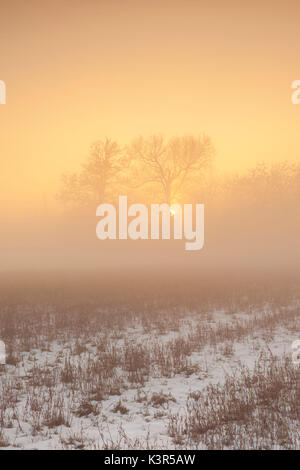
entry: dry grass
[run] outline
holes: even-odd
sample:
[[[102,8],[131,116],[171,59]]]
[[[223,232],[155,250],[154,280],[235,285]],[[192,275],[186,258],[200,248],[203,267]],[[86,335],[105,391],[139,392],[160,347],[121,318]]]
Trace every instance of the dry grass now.
[[[299,429],[300,407],[299,371],[288,356],[280,359],[269,356],[262,356],[256,363],[254,369],[241,368],[239,376],[227,376],[224,384],[211,385],[201,393],[197,394],[193,393],[188,397],[184,415],[177,414],[170,417],[169,424],[169,433],[176,442],[184,438],[184,442],[194,441],[199,446],[209,449],[275,449],[298,449],[300,444],[300,433]]]
[[[261,335],[271,341],[277,327],[296,332],[299,324],[299,303],[294,291],[269,290],[264,293],[251,288],[247,293],[238,291],[229,296],[227,291],[174,304],[168,298],[144,299],[131,303],[122,299],[115,305],[103,300],[59,302],[44,297],[42,302],[31,300],[4,298],[0,309],[0,336],[6,343],[8,350],[6,369],[0,373],[0,446],[16,445],[7,439],[7,431],[12,428],[21,434],[46,439],[52,432],[59,434],[62,429],[69,431],[60,436],[59,445],[64,448],[78,448],[95,447],[83,431],[73,430],[74,420],[94,419],[98,430],[98,448],[153,448],[154,442],[150,437],[131,440],[121,428],[119,438],[107,437],[99,423],[103,422],[102,403],[112,397],[117,397],[112,410],[114,414],[126,417],[130,411],[122,395],[129,390],[136,390],[136,404],[155,408],[155,418],[163,418],[169,411],[169,405],[176,402],[176,398],[162,390],[150,393],[145,391],[146,385],[158,378],[169,380],[177,376],[185,378],[201,373],[207,374],[207,365],[193,362],[193,354],[208,348],[217,356],[227,360],[234,356],[236,344]],[[236,376],[227,376],[224,383],[209,386],[205,392],[190,391],[184,413],[170,414],[168,422],[168,432],[175,447],[234,448],[299,448],[299,434],[296,427],[299,416],[299,383],[296,371],[288,358],[276,358],[266,355],[259,358],[253,369],[241,367]],[[217,320],[215,314],[222,307],[223,317]]]

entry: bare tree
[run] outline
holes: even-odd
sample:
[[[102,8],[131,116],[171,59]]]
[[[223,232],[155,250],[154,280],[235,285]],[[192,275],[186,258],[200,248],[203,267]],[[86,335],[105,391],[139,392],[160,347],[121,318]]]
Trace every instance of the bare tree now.
[[[135,140],[128,149],[128,153],[134,164],[136,185],[152,185],[152,191],[157,188],[164,201],[170,204],[174,202],[180,195],[184,188],[195,176],[199,176],[211,162],[214,151],[209,137],[205,136],[200,136],[196,137],[192,136],[175,137],[167,141],[160,135],[154,135],[147,139],[141,137]]]
[[[96,202],[97,204],[103,202],[106,198],[110,198],[114,190],[113,190],[122,171],[126,166],[126,161],[124,153],[118,143],[109,139],[97,141],[91,145],[90,151],[86,160],[82,165],[81,170],[77,173],[62,176],[62,186],[59,197],[63,202],[75,205],[88,205]]]
[[[92,144],[89,154],[78,173],[63,175],[61,189],[59,197],[64,203],[77,206],[89,206],[94,203],[98,204],[106,200],[113,201],[118,194],[126,193],[130,195],[133,189],[142,188],[142,196],[151,195],[152,200],[155,193],[165,202],[170,204],[176,201],[191,183],[194,178],[198,181],[212,160],[213,152],[213,147],[209,138],[205,136],[196,137],[192,136],[177,137],[167,140],[158,134],[146,139],[142,137],[135,140],[125,151],[114,141],[107,139]]]
[[[271,207],[280,201],[286,200],[294,196],[296,190],[297,174],[297,165],[285,161],[268,165],[263,162],[259,163],[254,167],[248,170],[245,174],[239,175],[238,174],[228,178],[223,184],[224,194],[230,200],[235,203],[241,203],[242,201],[250,206],[258,207],[267,206]]]

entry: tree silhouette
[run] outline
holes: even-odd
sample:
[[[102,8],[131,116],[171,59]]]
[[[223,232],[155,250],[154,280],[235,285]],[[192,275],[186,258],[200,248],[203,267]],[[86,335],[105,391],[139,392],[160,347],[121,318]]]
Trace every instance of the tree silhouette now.
[[[210,138],[206,136],[200,136],[196,137],[192,136],[174,137],[167,141],[162,135],[154,135],[149,138],[140,137],[134,140],[128,149],[128,155],[131,160],[135,175],[136,187],[140,186],[151,185],[151,193],[156,188],[164,202],[170,204],[174,203],[184,190],[187,184],[197,177],[201,176],[205,168],[207,168],[211,162],[214,151]]]
[[[111,198],[114,191],[115,186],[118,182],[118,178],[123,170],[126,166],[126,159],[122,150],[118,143],[109,139],[97,141],[91,145],[89,154],[85,162],[82,164],[81,169],[78,173],[66,174],[62,176],[62,186],[59,197],[65,204],[86,206],[94,203],[98,204],[107,199]]]
[[[187,185],[191,185],[193,179],[199,182],[205,170],[211,162],[214,151],[210,139],[205,136],[190,136],[176,137],[166,140],[160,135],[155,135],[148,138],[141,137],[134,140],[126,149],[122,149],[118,143],[109,139],[101,140],[92,144],[90,151],[79,172],[63,175],[61,190],[59,194],[59,199],[68,205],[85,207],[98,205],[105,200],[113,202],[119,194],[126,194],[132,197],[136,189],[141,188],[143,193],[138,196],[144,200],[158,198],[165,202],[172,204],[188,191]]]

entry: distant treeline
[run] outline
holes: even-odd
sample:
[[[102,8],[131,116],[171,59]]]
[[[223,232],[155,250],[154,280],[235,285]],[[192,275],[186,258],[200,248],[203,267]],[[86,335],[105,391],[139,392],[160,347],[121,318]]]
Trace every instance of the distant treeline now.
[[[155,202],[178,203],[205,203],[222,210],[235,207],[254,208],[258,209],[297,203],[300,197],[300,163],[291,163],[284,161],[270,165],[261,163],[241,174],[223,175],[218,169],[215,159],[215,152],[211,139],[205,135],[194,136],[190,135],[166,139],[161,135],[155,135],[147,138],[139,137],[126,146],[119,145],[117,141],[108,139],[97,141],[91,145],[90,150],[78,171],[63,175],[58,197],[65,208],[78,211],[90,209],[94,212],[96,206],[104,202],[115,202],[121,194],[127,195],[132,202],[151,203]]]

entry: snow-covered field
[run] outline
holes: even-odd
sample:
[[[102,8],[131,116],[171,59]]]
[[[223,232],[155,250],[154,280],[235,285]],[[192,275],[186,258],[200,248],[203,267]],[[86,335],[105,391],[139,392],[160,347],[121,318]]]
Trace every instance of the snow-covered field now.
[[[0,370],[0,447],[6,449],[95,449],[254,448],[300,448],[299,421],[300,394],[299,387],[299,371],[291,359],[291,343],[299,338],[300,302],[292,298],[287,305],[273,305],[267,302],[254,306],[246,301],[242,309],[207,307],[198,308],[158,309],[152,315],[115,311],[99,308],[87,315],[78,310],[61,313],[52,308],[37,306],[33,310],[19,306],[14,312],[2,312],[0,338],[5,341],[7,348],[7,365]]]

